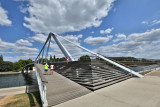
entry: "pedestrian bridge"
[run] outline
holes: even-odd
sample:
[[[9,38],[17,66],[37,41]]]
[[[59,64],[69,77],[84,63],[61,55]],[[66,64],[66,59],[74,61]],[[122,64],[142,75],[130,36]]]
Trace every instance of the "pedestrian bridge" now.
[[[44,72],[44,65],[42,64],[35,64],[36,69],[36,73],[40,92],[43,105],[44,106],[53,106],[70,100],[87,94],[99,89],[125,80],[131,78],[131,74],[126,72],[121,71],[117,69],[110,65],[108,65],[104,62],[97,59],[93,59],[95,60],[87,61],[77,61],[66,63],[54,63],[55,67],[55,71],[53,75],[50,75],[50,71],[49,70],[49,75],[45,75]]]
[[[53,33],[50,33],[45,43],[40,52],[35,60],[35,64],[34,65],[36,69],[36,74],[39,87],[40,95],[41,95],[42,105],[45,107],[49,106],[53,106],[67,101],[87,94],[104,87],[123,81],[130,78],[134,75],[138,77],[142,78],[143,76],[136,72],[130,69],[130,68],[109,59],[101,55],[91,51],[68,40],[64,38]],[[51,37],[53,37],[55,41],[61,50],[65,57],[69,59],[68,63],[65,62],[61,63],[54,63],[55,67],[55,71],[53,75],[44,75],[44,68],[43,64],[49,62],[47,62],[49,47],[50,47]],[[80,48],[90,53],[96,57],[91,59],[90,60],[82,61],[75,61],[71,55],[62,44],[58,39],[57,37],[59,37]],[[45,52],[46,54],[45,59],[46,60],[43,60],[44,54]],[[46,52],[45,51],[45,45],[47,48]],[[47,44],[48,42],[48,47],[46,46]]]
[[[43,93],[41,93],[43,100],[41,101],[46,101],[42,103],[46,104],[43,106],[53,106],[64,102],[78,97],[82,96],[91,92],[90,90],[74,82],[55,72],[54,71],[54,75],[43,75],[44,70],[44,66],[41,64],[35,64],[35,66],[37,70],[37,72],[38,82],[42,84],[40,86],[39,84],[39,89],[41,89],[40,93],[41,92]]]

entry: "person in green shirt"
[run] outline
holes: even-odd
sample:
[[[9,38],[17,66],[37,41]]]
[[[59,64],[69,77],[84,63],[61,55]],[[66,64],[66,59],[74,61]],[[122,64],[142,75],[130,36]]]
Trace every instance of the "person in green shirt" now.
[[[45,74],[48,75],[48,69],[49,65],[46,63],[44,66]]]

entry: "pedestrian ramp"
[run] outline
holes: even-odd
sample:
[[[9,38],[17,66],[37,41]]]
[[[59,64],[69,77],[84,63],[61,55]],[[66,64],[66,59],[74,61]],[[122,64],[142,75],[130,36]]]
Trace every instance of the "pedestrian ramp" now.
[[[91,92],[90,90],[76,83],[61,75],[55,72],[54,73],[53,75],[44,75],[44,68],[42,64],[35,64],[36,68],[37,68],[37,72],[42,73],[43,79],[44,77],[45,81],[48,81],[45,83],[46,89],[46,98],[48,105],[49,106],[53,106],[70,100],[87,94]],[[43,101],[42,102],[43,104]]]

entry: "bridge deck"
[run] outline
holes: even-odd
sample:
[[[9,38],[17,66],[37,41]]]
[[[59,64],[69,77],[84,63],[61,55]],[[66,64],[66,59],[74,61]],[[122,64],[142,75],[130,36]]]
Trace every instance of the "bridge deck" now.
[[[46,85],[47,89],[47,95],[46,93],[48,104],[49,106],[53,106],[75,98],[82,96],[91,92],[91,91],[84,87],[70,80],[59,74],[55,72],[54,73],[53,75],[44,75],[44,76],[48,82]],[[37,66],[44,74],[44,69],[43,65],[39,64],[37,64]]]

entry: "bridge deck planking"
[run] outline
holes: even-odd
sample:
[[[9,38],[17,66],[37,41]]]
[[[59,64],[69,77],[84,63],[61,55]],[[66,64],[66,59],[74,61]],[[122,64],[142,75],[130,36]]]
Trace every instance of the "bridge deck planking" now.
[[[46,82],[47,92],[46,94],[48,103],[49,106],[53,106],[70,100],[87,94],[91,92],[90,90],[74,82],[59,74],[55,72],[54,73],[53,75],[44,75],[44,76],[48,82],[47,84]],[[44,69],[43,65],[39,64],[37,64],[37,66],[44,74]]]

